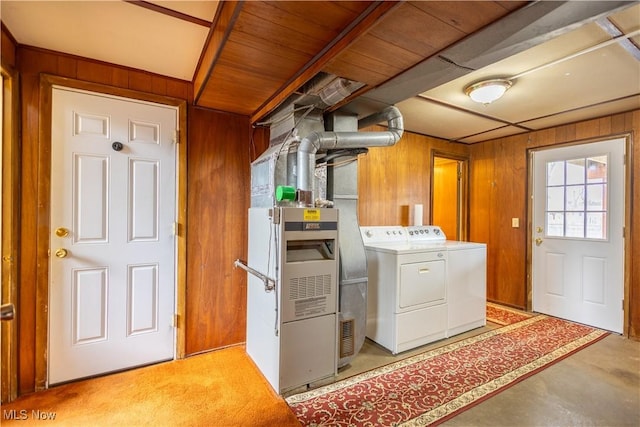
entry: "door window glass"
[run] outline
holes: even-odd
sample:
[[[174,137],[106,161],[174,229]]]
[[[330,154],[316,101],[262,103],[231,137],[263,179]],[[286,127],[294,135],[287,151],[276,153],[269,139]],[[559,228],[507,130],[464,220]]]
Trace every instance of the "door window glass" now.
[[[546,235],[552,237],[562,237],[596,239],[607,239],[607,173],[608,155],[602,155],[593,157],[547,162],[546,191]]]

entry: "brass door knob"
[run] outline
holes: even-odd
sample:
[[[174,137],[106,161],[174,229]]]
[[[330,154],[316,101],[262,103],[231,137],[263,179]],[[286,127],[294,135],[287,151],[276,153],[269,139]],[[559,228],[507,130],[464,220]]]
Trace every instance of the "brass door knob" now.
[[[69,230],[63,227],[58,227],[55,231],[56,236],[61,237],[65,237],[69,235]]]
[[[543,241],[543,239],[541,238],[536,238],[535,240],[535,244],[538,246],[540,246]]]
[[[68,256],[68,252],[67,250],[63,248],[60,248],[55,251],[55,256],[59,258],[64,258]]]

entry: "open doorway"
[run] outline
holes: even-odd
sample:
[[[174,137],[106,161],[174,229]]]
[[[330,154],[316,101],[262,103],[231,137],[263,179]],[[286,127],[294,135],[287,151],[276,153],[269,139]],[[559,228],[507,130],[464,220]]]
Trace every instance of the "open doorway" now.
[[[432,156],[431,179],[431,202],[430,223],[441,227],[448,240],[459,240],[464,241],[468,240],[468,214],[468,158],[433,152]]]

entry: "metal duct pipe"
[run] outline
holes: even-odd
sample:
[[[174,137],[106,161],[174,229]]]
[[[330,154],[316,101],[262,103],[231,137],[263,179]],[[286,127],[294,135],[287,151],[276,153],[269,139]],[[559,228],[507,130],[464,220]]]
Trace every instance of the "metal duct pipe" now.
[[[389,106],[380,112],[373,114],[358,121],[358,129],[387,120],[388,130],[380,132],[314,132],[303,138],[298,148],[297,155],[297,186],[299,190],[308,191],[312,190],[315,165],[315,156],[318,151],[345,148],[359,148],[392,146],[398,142],[404,131],[402,115],[395,106]]]

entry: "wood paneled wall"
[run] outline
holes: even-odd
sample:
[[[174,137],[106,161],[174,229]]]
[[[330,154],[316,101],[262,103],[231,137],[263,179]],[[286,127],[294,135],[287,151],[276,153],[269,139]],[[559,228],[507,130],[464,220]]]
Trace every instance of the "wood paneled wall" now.
[[[368,154],[359,156],[358,179],[359,196],[358,213],[360,225],[413,225],[413,205],[423,204],[423,223],[428,225],[431,199],[431,165],[432,151],[459,156],[468,155],[469,146],[405,132],[400,140],[393,147],[370,147]],[[362,131],[377,130],[386,130],[380,127],[373,127]]]
[[[2,52],[2,63],[7,66],[14,67],[16,66],[16,52],[17,48],[16,43],[12,36],[6,29],[2,24],[0,34],[0,52]]]
[[[495,142],[478,144],[471,146],[471,155],[470,235],[470,240],[487,243],[487,299],[522,308],[526,308],[526,284],[525,280],[526,260],[526,199],[527,179],[526,152],[509,137]],[[520,218],[520,228],[511,228],[511,218]]]
[[[214,112],[192,107],[189,111],[188,184],[187,277],[186,352],[192,354],[244,342],[246,325],[246,271],[232,267],[236,258],[246,261],[248,233],[247,212],[250,202],[250,165],[255,153],[261,153],[268,145],[268,133],[258,128],[252,132],[248,117]],[[253,141],[257,146],[250,146],[249,141]]]
[[[471,146],[471,212],[470,239],[476,241],[482,241],[488,243],[488,299],[523,308],[527,306],[526,284],[527,234],[527,185],[528,175],[527,158],[529,149],[579,141],[586,141],[631,133],[632,138],[640,132],[640,110],[630,112],[491,141]],[[626,254],[631,269],[629,273],[628,317],[630,337],[640,338],[640,266],[636,261],[640,253],[640,193],[637,189],[640,172],[640,145],[636,140],[633,146],[631,171],[633,180],[632,186],[632,200],[628,207],[631,218],[631,232],[629,237],[632,241],[631,252]],[[514,216],[520,218],[520,228],[511,228],[511,220]]]

